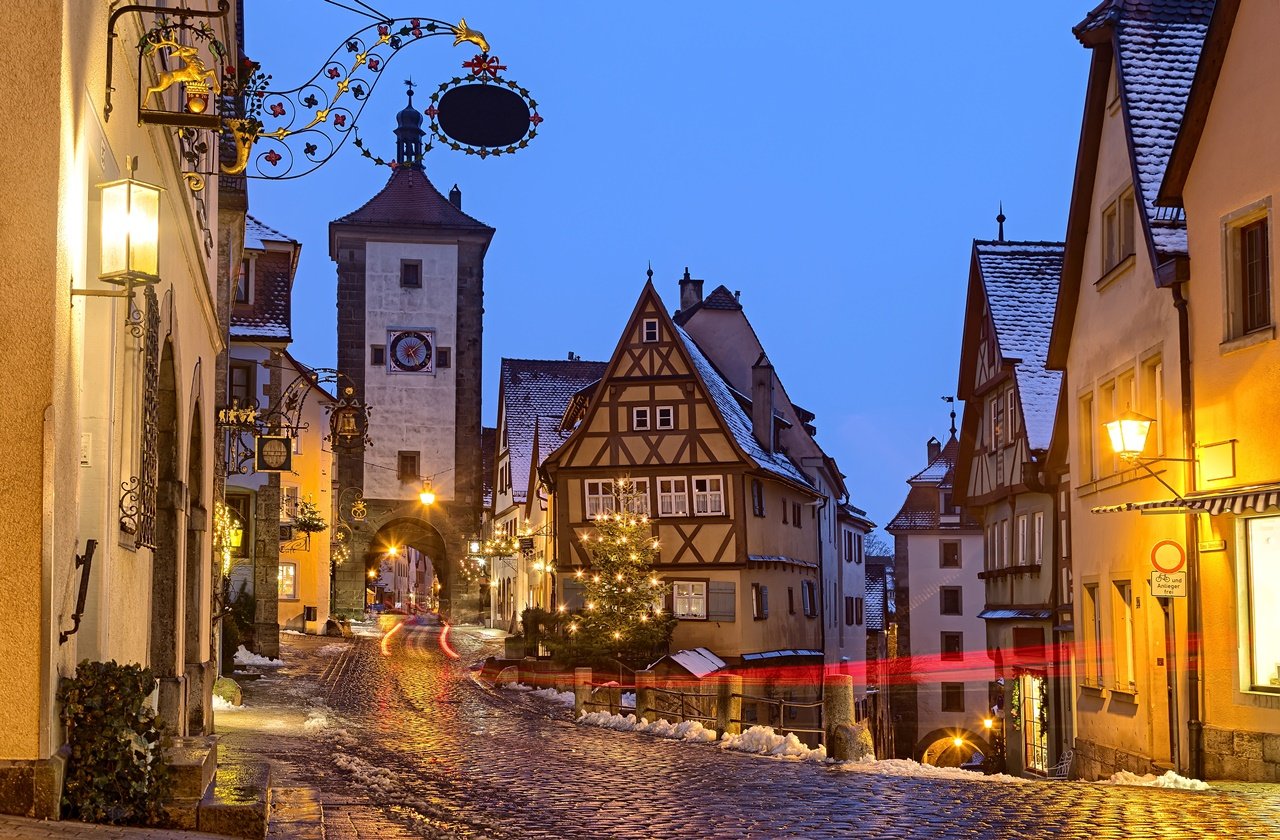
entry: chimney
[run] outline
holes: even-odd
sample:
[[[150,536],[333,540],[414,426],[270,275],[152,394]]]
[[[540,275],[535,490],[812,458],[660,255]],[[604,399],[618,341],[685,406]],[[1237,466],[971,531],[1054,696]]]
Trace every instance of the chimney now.
[[[940,456],[942,447],[941,444],[935,437],[931,437],[927,443],[928,460],[927,464],[932,463]]]
[[[703,300],[703,280],[691,278],[688,267],[686,266],[683,277],[679,282],[680,290],[680,311],[687,311]]]
[[[449,192],[448,200],[458,209],[462,210],[462,197],[461,190],[456,183]]]
[[[751,412],[752,428],[754,436],[767,453],[775,450],[773,385],[774,371],[766,355],[762,352],[757,361],[752,367],[752,403]]]

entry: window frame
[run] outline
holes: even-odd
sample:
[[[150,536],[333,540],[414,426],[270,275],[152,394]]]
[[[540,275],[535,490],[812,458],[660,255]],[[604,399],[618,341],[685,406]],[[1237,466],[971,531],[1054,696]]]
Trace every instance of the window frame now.
[[[939,615],[944,616],[963,616],[963,586],[940,586],[938,590],[939,594]],[[953,596],[955,602],[952,609],[948,609],[948,596]]]
[[[675,406],[671,405],[660,405],[655,408],[654,413],[654,427],[658,430],[673,430],[676,428],[675,419]]]
[[[817,594],[815,581],[809,580],[801,580],[802,609],[805,617],[812,618],[818,616]]]
[[[1258,628],[1257,616],[1277,614],[1275,610],[1258,606],[1259,595],[1274,592],[1274,584],[1258,570],[1260,553],[1255,549],[1254,528],[1280,525],[1280,516],[1252,516],[1240,518],[1237,524],[1239,536],[1238,543],[1241,547],[1240,570],[1244,591],[1242,600],[1245,607],[1240,617],[1240,638],[1251,640],[1243,652],[1241,687],[1244,691],[1274,694],[1280,693],[1280,653],[1273,653],[1271,671],[1265,676],[1259,673],[1260,658],[1258,639],[1275,638],[1275,634]],[[1280,566],[1280,554],[1276,555],[1275,565]],[[1280,644],[1271,649],[1280,651]],[[1280,600],[1273,597],[1271,601]]]
[[[727,509],[725,497],[725,484],[724,477],[720,475],[703,475],[692,477],[690,484],[692,500],[693,516],[722,516],[727,515]],[[707,510],[699,512],[699,504],[700,496],[704,498]],[[698,490],[698,482],[707,482],[707,489],[702,491]],[[712,509],[711,501],[716,499],[720,502],[718,509]],[[715,491],[710,489],[711,482],[717,482],[719,489]]]
[[[1275,303],[1273,262],[1274,256],[1271,196],[1236,210],[1222,219],[1223,287],[1224,314],[1223,319],[1223,350],[1228,351],[1275,337]],[[1259,264],[1264,274],[1265,305],[1256,307],[1257,316],[1266,318],[1256,324],[1246,319],[1250,309],[1244,235],[1246,231],[1260,227],[1263,232],[1260,242],[1263,251]]]
[[[301,497],[301,486],[294,484],[281,484],[279,498],[279,521],[283,523],[295,522]]]
[[[283,601],[299,601],[297,572],[298,563],[290,561],[280,561],[278,565],[277,588],[277,599]],[[291,584],[286,594],[284,583],[286,576]],[[288,575],[285,574],[285,567],[289,567],[290,571]]]
[[[229,402],[234,401],[237,388],[234,381],[235,372],[242,371],[246,376],[246,386],[247,402],[239,404],[242,409],[253,404],[256,399],[257,386],[256,375],[257,364],[249,360],[237,359],[231,359],[228,363],[228,372],[227,376],[228,388],[227,394]]]
[[[1030,554],[1032,563],[1039,566],[1044,564],[1044,555],[1045,511],[1034,511],[1032,517],[1031,537],[1032,541]]]
[[[657,516],[662,518],[673,517],[690,517],[690,510],[689,479],[685,476],[658,476],[654,482],[657,489]],[[663,499],[680,500],[682,509],[676,511],[674,504],[671,512],[664,512]],[[664,492],[663,487],[663,482],[672,482],[672,489]],[[675,483],[679,483],[681,489],[675,490]]]
[[[940,632],[940,661],[964,661],[964,656],[963,631],[944,630]],[[952,651],[948,650],[950,641],[955,641],[957,650]]]
[[[753,620],[761,621],[768,619],[768,586],[754,581],[751,585],[752,609]]]
[[[632,406],[631,431],[650,431],[651,412],[649,406]]]
[[[591,520],[603,514],[609,514],[617,512],[617,498],[613,490],[613,479],[583,479],[582,483],[583,491],[583,511],[585,520]],[[593,485],[597,488],[596,492],[592,491]]]
[[[708,603],[709,581],[705,579],[685,579],[669,581],[672,587],[672,615],[679,620],[697,620],[704,621],[708,620]],[[699,596],[701,605],[701,615],[694,612],[682,613],[679,608],[680,598],[685,598],[690,606]],[[688,586],[690,591],[682,596],[679,591],[680,586]],[[701,592],[700,596],[695,592],[700,586]]]
[[[939,568],[959,569],[963,567],[962,554],[961,548],[962,544],[960,540],[939,540]],[[955,562],[951,563],[947,562],[946,551],[947,548],[955,548]]]
[[[623,512],[649,517],[651,515],[650,492],[651,485],[648,477],[630,478],[630,480],[635,496],[634,501],[639,504],[622,503],[621,508]]]
[[[1114,680],[1116,689],[1123,692],[1133,692],[1136,684],[1136,676],[1135,590],[1131,580],[1112,581],[1112,607],[1114,650],[1112,660],[1114,671]]]
[[[397,478],[401,483],[417,481],[421,479],[421,451],[402,450],[397,452]]]
[[[399,275],[398,280],[400,289],[423,289],[423,261],[420,259],[409,259],[401,258],[399,266]],[[407,277],[406,269],[410,267],[416,269],[416,280],[413,282],[406,282]]]
[[[764,488],[764,484],[762,480],[758,478],[751,478],[752,511],[754,516],[759,517],[766,517],[766,510]]]
[[[232,284],[231,297],[232,295],[231,305],[250,306],[255,302],[254,290],[256,273],[256,255],[243,255],[237,274]],[[240,295],[242,277],[243,281],[244,297]]]
[[[641,339],[642,343],[658,343],[661,339],[661,333],[659,319],[655,318],[643,318],[641,328]]]
[[[940,701],[940,711],[947,713],[965,713],[965,682],[946,681],[939,683]],[[954,701],[958,700],[958,704],[953,702],[952,705],[958,705],[960,708],[949,708],[948,701]]]

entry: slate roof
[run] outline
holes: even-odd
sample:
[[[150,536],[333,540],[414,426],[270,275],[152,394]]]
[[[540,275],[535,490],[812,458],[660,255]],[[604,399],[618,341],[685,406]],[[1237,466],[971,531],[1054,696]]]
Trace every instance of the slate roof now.
[[[486,509],[491,507],[493,499],[493,479],[494,461],[496,450],[496,428],[490,427],[482,427],[481,434],[482,504]]]
[[[1179,208],[1158,208],[1155,201],[1180,125],[1214,6],[1214,0],[1108,0],[1097,7],[1073,30],[1087,44],[1089,34],[1109,26],[1114,29],[1123,101],[1137,169],[1138,182],[1154,248],[1158,255],[1187,254],[1185,215]]]
[[[866,577],[864,603],[864,614],[866,629],[870,631],[882,631],[886,628],[885,611],[887,573],[885,567],[868,565],[866,569]]]
[[[719,410],[721,415],[740,448],[763,469],[784,477],[803,486],[812,488],[810,481],[784,453],[778,452],[770,453],[765,451],[753,434],[751,420],[733,391],[721,374],[682,327],[676,326],[677,332],[683,340],[692,360],[695,370],[706,386],[708,394]]]
[[[245,249],[265,250],[267,241],[298,245],[298,240],[294,239],[267,225],[251,215],[246,214],[245,239],[244,245]]]
[[[951,436],[938,455],[920,472],[908,479],[911,488],[901,509],[884,529],[890,532],[904,530],[976,530],[981,527],[966,510],[962,509],[959,523],[943,525],[940,520],[938,491],[951,489],[959,444],[955,437]]]
[[[702,309],[710,309],[728,311],[741,310],[743,309],[736,295],[731,292],[723,284],[718,286],[708,295],[701,300],[686,309],[677,311],[673,317],[676,324],[683,325],[696,312]]]
[[[298,242],[250,215],[246,215],[245,230],[245,249],[264,252],[254,260],[252,304],[232,304],[229,316],[229,337],[233,339],[285,342],[291,341],[291,291],[297,256]],[[292,252],[266,251],[266,242],[282,243],[294,246]]]
[[[607,366],[606,362],[587,361],[504,359],[501,363],[500,378],[501,408],[509,454],[513,500],[518,504],[527,501],[527,488],[533,456],[535,429],[541,435],[553,428],[552,419],[558,420],[563,414],[571,398],[582,388],[600,379]],[[539,452],[539,464],[545,455]],[[549,418],[540,424],[538,418]]]
[[[471,228],[486,231],[494,230],[463,212],[436,189],[422,169],[402,168],[394,172],[382,190],[357,210],[334,221],[340,224],[364,224]]]
[[[1001,357],[1015,360],[1014,369],[1029,445],[1034,450],[1047,450],[1051,438],[1062,374],[1045,368],[1063,262],[1065,244],[1055,242],[975,241],[974,247],[988,304],[992,315]]]

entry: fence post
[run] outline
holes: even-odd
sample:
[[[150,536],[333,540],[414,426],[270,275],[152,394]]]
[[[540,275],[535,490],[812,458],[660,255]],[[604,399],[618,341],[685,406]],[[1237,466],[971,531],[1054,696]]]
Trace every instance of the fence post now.
[[[574,671],[573,679],[574,703],[574,710],[575,716],[582,716],[586,711],[586,705],[590,699],[591,689],[592,669],[578,666]]]
[[[827,675],[823,684],[823,728],[825,732],[829,758],[838,761],[848,761],[852,756],[852,745],[846,731],[841,733],[842,737],[837,737],[837,730],[841,727],[852,727],[855,722],[854,685],[852,676],[845,674]]]
[[[727,674],[720,677],[717,687],[716,714],[716,725],[717,735],[722,738],[726,734],[740,734],[741,730],[743,681],[741,676]]]
[[[656,676],[652,670],[638,670],[635,675],[636,684],[635,691],[635,713],[638,719],[645,721],[652,721],[657,718],[654,712],[654,689],[656,685]]]

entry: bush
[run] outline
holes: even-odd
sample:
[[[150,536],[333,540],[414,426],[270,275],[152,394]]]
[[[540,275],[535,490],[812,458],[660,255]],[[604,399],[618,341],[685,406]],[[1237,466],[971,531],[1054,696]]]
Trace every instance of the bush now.
[[[160,745],[161,734],[154,711],[144,703],[157,684],[150,670],[138,666],[86,661],[79,664],[75,677],[63,680],[57,695],[70,752],[61,802],[66,815],[86,822],[120,824],[154,825],[166,818],[162,802],[167,798],[170,787]]]

